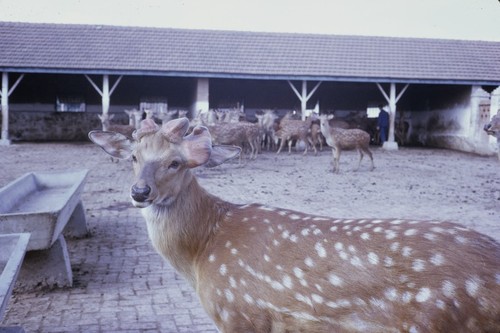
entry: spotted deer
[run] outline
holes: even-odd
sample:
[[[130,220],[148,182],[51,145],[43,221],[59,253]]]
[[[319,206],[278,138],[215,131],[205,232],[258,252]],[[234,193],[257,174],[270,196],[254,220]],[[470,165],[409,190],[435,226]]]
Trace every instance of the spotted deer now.
[[[114,124],[111,123],[111,121],[114,117],[114,114],[112,114],[104,113],[103,115],[99,114],[97,115],[99,118],[101,122],[103,131],[111,131],[120,133],[124,135],[129,138],[132,138],[132,134],[136,129],[136,127],[132,125]],[[130,119],[129,117],[129,121],[130,123]]]
[[[173,120],[160,127],[150,120],[145,120],[132,141],[117,133],[94,131],[89,134],[90,139],[114,157],[132,159],[135,179],[130,192],[133,205],[139,208],[146,221],[148,233],[154,247],[195,289],[204,308],[221,332],[439,332],[500,332],[500,244],[493,239],[458,224],[449,222],[390,219],[340,219],[314,215],[260,204],[233,204],[208,193],[199,183],[191,170],[202,165],[214,167],[236,156],[240,150],[233,147],[214,146],[207,128],[197,127],[186,137],[189,122],[186,118]]]
[[[317,150],[311,139],[310,132],[311,125],[313,120],[310,118],[304,121],[301,120],[291,119],[290,114],[288,114],[281,119],[278,131],[277,130],[274,137],[281,139],[280,145],[276,153],[279,154],[287,141],[288,143],[288,153],[291,154],[291,148],[293,140],[298,140],[303,141],[305,145],[305,149],[303,155],[307,154],[309,145],[311,145],[316,155],[317,154]]]
[[[363,157],[363,151],[367,154],[371,161],[371,170],[374,169],[373,157],[371,151],[369,150],[370,136],[367,132],[359,129],[345,129],[330,126],[329,121],[332,117],[327,115],[319,115],[321,132],[325,138],[328,145],[332,148],[333,160],[333,173],[339,173],[339,163],[340,155],[342,150],[357,149],[360,155],[358,166],[355,170],[358,170],[361,164]]]
[[[497,140],[498,150],[498,158],[500,161],[500,111],[495,115],[494,115],[489,123],[484,126],[484,130],[490,135],[494,136]]]

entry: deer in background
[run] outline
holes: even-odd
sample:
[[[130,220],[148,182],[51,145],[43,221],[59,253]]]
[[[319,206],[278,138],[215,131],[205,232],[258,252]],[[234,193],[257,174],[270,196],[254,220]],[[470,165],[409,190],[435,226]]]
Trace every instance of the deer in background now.
[[[494,136],[497,140],[498,150],[498,158],[500,162],[500,110],[498,111],[496,115],[494,115],[489,123],[484,126],[484,130],[490,135]]]
[[[120,133],[124,135],[129,138],[133,138],[132,137],[133,132],[137,129],[137,125],[139,125],[141,120],[139,114],[138,110],[124,110],[129,116],[129,125],[117,124],[112,124],[111,121],[115,115],[107,113],[97,115],[101,122],[103,131],[110,131]],[[131,126],[132,118],[135,124]]]
[[[274,148],[273,147],[275,139],[275,124],[278,117],[273,110],[265,110],[263,114],[257,114],[255,115],[258,121],[261,131],[262,136],[261,137],[261,142],[264,148],[267,148],[267,152]]]
[[[299,140],[303,141],[305,145],[305,149],[303,155],[307,154],[308,148],[310,144],[317,155],[317,150],[311,139],[310,130],[312,122],[312,118],[309,118],[304,121],[300,120],[292,119],[290,114],[287,114],[281,119],[278,131],[276,131],[275,136],[276,138],[281,139],[281,142],[277,152],[278,155],[287,141],[288,143],[288,153],[291,154],[292,141],[295,140],[299,141]]]
[[[363,157],[363,151],[367,154],[371,161],[371,170],[374,169],[373,157],[371,151],[369,150],[370,136],[367,132],[359,129],[346,129],[331,127],[329,121],[334,116],[319,115],[321,132],[325,138],[328,145],[332,148],[333,160],[333,173],[339,173],[339,161],[342,150],[357,149],[360,155],[358,166],[355,170],[356,172],[359,168]]]
[[[174,120],[160,127],[151,120],[145,120],[132,141],[117,133],[97,131],[89,133],[90,139],[116,158],[132,158],[135,180],[131,188],[132,204],[139,208],[146,221],[149,236],[155,249],[179,271],[197,292],[202,305],[221,332],[500,332],[500,244],[491,238],[455,223],[434,221],[363,219],[340,219],[314,215],[258,204],[234,204],[212,195],[202,188],[191,170],[200,166],[213,167],[237,156],[240,148],[213,146],[209,131],[204,127],[197,127],[186,137],[189,122],[186,118]]]

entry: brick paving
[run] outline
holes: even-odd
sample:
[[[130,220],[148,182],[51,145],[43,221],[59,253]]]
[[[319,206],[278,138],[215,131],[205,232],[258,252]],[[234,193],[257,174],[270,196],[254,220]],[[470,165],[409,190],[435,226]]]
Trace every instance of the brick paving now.
[[[20,325],[28,332],[218,332],[202,309],[194,291],[152,248],[140,210],[131,206],[127,195],[133,177],[129,162],[113,163],[98,147],[88,144],[40,144],[17,144],[7,147],[0,146],[0,187],[30,171],[68,170],[85,168],[90,170],[82,198],[91,235],[83,239],[68,239],[68,246],[74,279],[74,287],[27,292],[14,292],[2,325]],[[495,157],[484,158],[462,153],[441,150],[417,149],[390,153],[377,150],[374,155],[377,168],[373,173],[364,171],[354,174],[346,170],[353,165],[357,155],[352,153],[353,160],[348,161],[350,155],[345,153],[342,167],[345,171],[335,176],[327,172],[331,154],[326,150],[316,157],[297,154],[276,156],[272,153],[259,157],[253,165],[214,170],[200,175],[200,180],[216,195],[227,196],[228,189],[233,188],[229,198],[234,202],[254,201],[294,208],[306,207],[310,211],[333,216],[366,217],[379,217],[448,218],[466,224],[499,239],[500,183],[498,176],[499,164]],[[305,172],[305,166],[311,157],[317,162],[307,164],[308,169],[317,164],[319,169]],[[439,201],[441,209],[427,209],[428,205]],[[400,181],[393,184],[382,181],[394,177]],[[418,172],[424,173],[415,179],[409,176]],[[340,192],[331,191],[334,185],[339,186]],[[263,180],[264,173],[272,176]],[[318,184],[318,171],[322,175]],[[268,163],[258,163],[267,159]]]

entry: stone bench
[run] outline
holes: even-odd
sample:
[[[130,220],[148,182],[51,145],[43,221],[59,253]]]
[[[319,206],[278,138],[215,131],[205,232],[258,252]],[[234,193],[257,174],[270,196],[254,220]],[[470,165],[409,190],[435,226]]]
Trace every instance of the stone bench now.
[[[10,234],[0,235],[0,323],[2,322],[9,300],[24,259],[30,236],[31,234],[23,233],[21,234]],[[0,332],[6,331],[8,329],[0,326]]]
[[[26,174],[0,189],[0,234],[19,233],[30,233],[31,235],[27,248],[27,253],[19,275],[17,289],[28,290],[36,287],[51,286],[72,286],[72,273],[64,234],[76,237],[83,237],[88,233],[83,205],[80,198],[88,170],[71,171],[46,173],[35,172]]]

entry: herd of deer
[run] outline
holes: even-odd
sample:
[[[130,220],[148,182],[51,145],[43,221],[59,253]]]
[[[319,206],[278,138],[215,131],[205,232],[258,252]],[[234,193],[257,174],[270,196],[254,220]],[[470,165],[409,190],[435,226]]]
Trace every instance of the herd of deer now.
[[[209,126],[191,125],[187,118],[177,118],[159,125],[151,119],[144,119],[132,139],[113,131],[91,131],[89,138],[113,157],[132,160],[135,177],[130,193],[133,205],[140,208],[146,221],[148,234],[156,250],[180,272],[197,292],[202,305],[221,332],[457,332],[500,332],[500,244],[490,237],[451,222],[392,219],[349,219],[320,216],[259,204],[236,205],[212,195],[202,188],[191,170],[199,166],[213,167],[237,156],[242,148],[231,145],[215,145]],[[329,129],[322,117],[321,132],[326,131],[328,145],[335,145],[335,130]],[[366,142],[365,133],[355,132],[346,138]],[[282,138],[289,139],[291,134],[280,128]]]
[[[198,125],[205,126],[209,131],[213,143],[219,145],[234,145],[242,148],[240,156],[240,164],[244,151],[248,147],[250,151],[250,159],[255,159],[263,147],[269,151],[279,144],[277,154],[281,152],[286,143],[288,143],[288,153],[291,154],[293,142],[303,142],[305,147],[303,155],[307,154],[310,146],[317,155],[317,147],[322,150],[324,141],[332,148],[333,158],[333,171],[339,173],[339,160],[341,151],[355,149],[359,151],[360,157],[357,169],[358,170],[365,153],[370,157],[372,171],[374,167],[372,154],[369,149],[370,141],[370,135],[361,129],[350,129],[348,124],[326,115],[310,117],[306,120],[294,119],[290,113],[280,119],[272,110],[266,110],[256,116],[258,122],[254,123],[245,120],[245,115],[238,110],[220,111],[211,110],[204,113],[200,113],[190,121],[190,129]],[[144,114],[146,119],[157,119],[163,124],[177,117],[182,118],[186,116],[186,112],[169,111],[157,114],[149,110],[142,111],[134,110],[125,110],[129,118],[129,125],[118,125],[109,123],[114,115],[100,115],[103,131],[113,131],[131,138],[134,131],[139,129]]]

